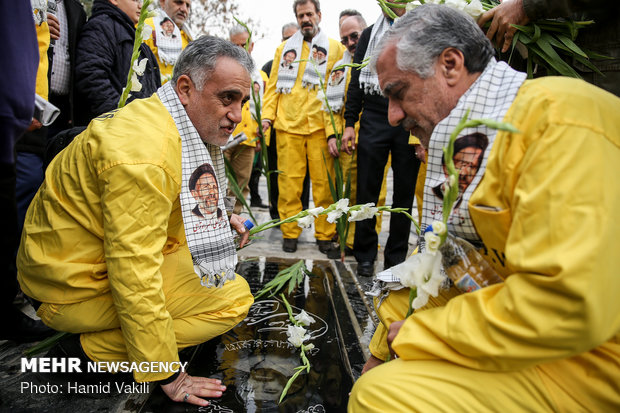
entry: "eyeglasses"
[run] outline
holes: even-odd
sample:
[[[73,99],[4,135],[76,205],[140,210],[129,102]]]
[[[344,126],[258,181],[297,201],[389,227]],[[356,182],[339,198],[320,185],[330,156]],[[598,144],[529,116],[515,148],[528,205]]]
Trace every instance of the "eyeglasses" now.
[[[359,32],[352,32],[351,34],[347,36],[343,36],[341,39],[341,43],[346,46],[349,42],[349,39],[354,42],[358,40],[359,38]]]
[[[196,190],[215,191],[219,190],[217,184],[202,184],[198,183],[197,185],[196,183]]]

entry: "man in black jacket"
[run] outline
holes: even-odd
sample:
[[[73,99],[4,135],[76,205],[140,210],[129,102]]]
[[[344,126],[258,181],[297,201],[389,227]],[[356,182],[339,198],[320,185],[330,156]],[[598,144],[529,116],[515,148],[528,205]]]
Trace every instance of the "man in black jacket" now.
[[[371,73],[368,68],[352,71],[345,108],[345,128],[342,140],[342,150],[350,154],[355,148],[355,123],[360,119],[360,125],[357,149],[357,196],[356,203],[361,204],[378,202],[385,166],[390,152],[392,156],[393,184],[392,206],[408,208],[411,213],[417,175],[420,163],[415,154],[413,147],[409,145],[409,133],[399,127],[391,127],[388,122],[388,100],[381,95],[376,76]],[[357,222],[353,248],[355,257],[358,263],[357,273],[362,276],[373,276],[378,245],[378,236],[375,228],[376,218]],[[402,214],[393,214],[390,219],[390,230],[384,253],[384,268],[388,268],[404,261],[408,250],[408,243],[411,221]],[[353,62],[360,63],[367,57],[372,55],[372,50],[382,35],[393,22],[383,14],[376,23],[363,31],[357,46]],[[394,12],[398,15],[404,14],[405,8],[394,8]]]
[[[91,17],[84,27],[77,46],[76,61],[75,86],[77,94],[76,121],[77,125],[86,125],[93,118],[116,108],[123,90],[126,84],[132,55],[135,33],[135,26],[140,15],[141,4],[132,0],[94,0]],[[147,44],[141,43],[139,56],[137,62],[148,59],[143,75],[138,77],[142,87],[140,91],[131,92],[128,100],[149,97],[162,85],[157,61]]]

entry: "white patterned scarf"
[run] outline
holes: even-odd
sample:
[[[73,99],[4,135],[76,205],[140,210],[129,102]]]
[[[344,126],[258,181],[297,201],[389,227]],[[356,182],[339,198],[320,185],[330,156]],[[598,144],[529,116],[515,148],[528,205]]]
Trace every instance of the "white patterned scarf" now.
[[[493,57],[480,76],[461,97],[450,114],[435,126],[429,144],[426,180],[424,186],[423,208],[421,224],[422,233],[434,221],[442,221],[443,196],[440,190],[446,179],[442,163],[443,147],[447,145],[450,135],[464,115],[470,109],[469,119],[488,119],[502,121],[526,78],[526,74],[516,71],[503,62],[497,62]],[[459,140],[463,138],[468,151],[475,145],[482,149],[477,169],[470,184],[465,188],[452,212],[448,221],[448,229],[451,234],[464,239],[475,245],[481,242],[471,219],[468,208],[469,199],[480,182],[486,170],[487,160],[498,131],[482,125],[475,128],[464,129],[455,142],[455,157]],[[394,276],[389,269],[377,274],[377,282],[373,285],[371,295],[378,296],[387,290],[403,288],[398,277]],[[425,250],[424,237],[418,237],[419,253]],[[466,160],[474,161],[473,157]]]
[[[237,257],[229,221],[225,211],[224,198],[226,191],[226,178],[223,156],[219,146],[204,143],[189,118],[172,85],[170,81],[159,89],[157,93],[160,99],[174,120],[182,140],[182,185],[180,201],[187,242],[194,264],[194,269],[205,287],[221,287],[227,279],[234,280]],[[196,180],[205,174],[215,180],[216,192],[203,196]],[[218,202],[210,208],[205,204],[214,202],[215,195]]]
[[[349,51],[347,49],[343,55],[343,59],[335,63],[327,83],[326,94],[329,105],[333,112],[338,113],[344,105],[345,96],[347,79],[350,70],[349,66],[338,68],[340,66],[352,63],[352,57]]]
[[[373,57],[374,50],[383,36],[391,26],[392,21],[383,15],[381,15],[373,26],[364,58],[364,60]],[[370,65],[366,65],[361,70],[359,80],[360,86],[364,91],[365,94],[374,94],[381,95],[382,93],[379,84],[377,72],[370,70]]]
[[[182,42],[181,31],[170,17],[163,10],[159,10],[157,15],[153,17],[153,21],[156,35],[155,38],[158,54],[161,61],[167,65],[174,66],[182,50]],[[172,33],[167,32],[161,24],[165,21],[169,21],[172,25],[173,29]],[[167,22],[166,26],[170,27]]]
[[[276,85],[277,93],[290,94],[297,78],[304,41],[301,31],[297,31],[292,37],[287,40],[283,48],[278,69],[278,79]],[[326,73],[327,61],[329,54],[329,39],[323,31],[319,30],[312,40],[310,47],[310,53],[308,59],[313,59],[313,49],[322,49],[325,54],[324,60],[316,60],[316,68],[319,74],[315,70],[315,65],[310,62],[306,62],[304,73],[302,79],[302,87],[313,89],[319,85],[320,79],[324,79]],[[286,62],[285,57],[288,52],[291,57],[294,53],[294,57],[290,63]]]

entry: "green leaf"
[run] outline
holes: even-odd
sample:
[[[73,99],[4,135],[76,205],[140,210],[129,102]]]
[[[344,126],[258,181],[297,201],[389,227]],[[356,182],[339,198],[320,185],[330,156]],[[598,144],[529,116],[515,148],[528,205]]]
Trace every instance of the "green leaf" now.
[[[577,46],[571,39],[566,36],[561,34],[557,34],[556,36],[559,41],[563,43],[566,47],[576,54],[582,56],[586,59],[588,57],[582,49]]]

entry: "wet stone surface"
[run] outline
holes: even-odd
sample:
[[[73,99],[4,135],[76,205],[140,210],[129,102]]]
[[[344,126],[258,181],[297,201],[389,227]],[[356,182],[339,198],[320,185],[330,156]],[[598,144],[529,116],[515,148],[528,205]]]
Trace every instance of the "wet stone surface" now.
[[[287,342],[286,328],[291,323],[282,301],[279,297],[261,298],[252,306],[246,319],[226,334],[199,347],[190,363],[190,374],[218,378],[228,387],[221,399],[211,399],[211,405],[205,408],[194,407],[171,402],[158,390],[153,394],[142,411],[149,412],[201,411],[214,412],[345,412],[348,400],[348,394],[356,377],[350,364],[355,364],[355,370],[360,370],[364,360],[355,332],[351,329],[347,311],[343,307],[343,298],[335,284],[328,262],[314,265],[305,292],[303,287],[286,296],[295,315],[303,309],[316,320],[308,328],[309,342],[316,346],[308,355],[311,365],[310,372],[301,374],[288,391],[284,400],[278,405],[278,400],[285,385],[301,362],[298,349]],[[294,263],[294,261],[276,263],[267,261],[263,270],[258,262],[242,262],[238,270],[248,281],[254,293],[286,266]]]

